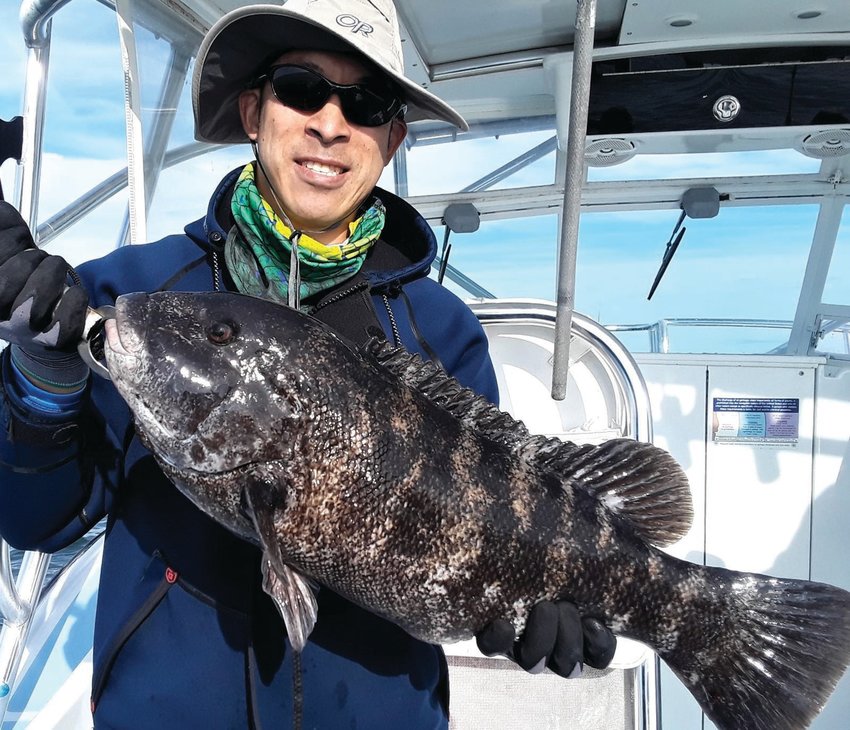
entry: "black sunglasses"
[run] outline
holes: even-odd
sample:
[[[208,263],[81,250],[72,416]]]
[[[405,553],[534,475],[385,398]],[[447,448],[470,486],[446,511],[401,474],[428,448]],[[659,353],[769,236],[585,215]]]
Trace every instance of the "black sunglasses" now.
[[[366,82],[348,85],[335,84],[314,70],[296,65],[285,64],[273,66],[255,80],[257,86],[268,80],[275,96],[284,105],[300,111],[311,112],[322,108],[334,93],[339,97],[343,114],[348,121],[357,125],[371,127],[381,126],[394,118],[403,116],[407,107],[387,85]]]

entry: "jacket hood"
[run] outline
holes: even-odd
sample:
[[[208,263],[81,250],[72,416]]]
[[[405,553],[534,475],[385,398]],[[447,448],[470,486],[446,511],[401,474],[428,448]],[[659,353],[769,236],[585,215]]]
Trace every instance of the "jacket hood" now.
[[[376,187],[373,192],[384,204],[387,212],[384,230],[376,245],[371,250],[362,270],[373,289],[380,291],[428,274],[437,252],[437,242],[432,230],[424,218],[408,202],[388,191]],[[242,168],[241,166],[226,175],[212,194],[205,217],[185,226],[185,233],[203,248],[222,252],[229,231],[233,224],[230,213],[230,197]]]

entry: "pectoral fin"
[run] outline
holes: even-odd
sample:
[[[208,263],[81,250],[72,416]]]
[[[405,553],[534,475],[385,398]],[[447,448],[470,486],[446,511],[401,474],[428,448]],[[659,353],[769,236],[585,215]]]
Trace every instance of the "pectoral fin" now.
[[[245,512],[253,522],[263,549],[262,563],[263,589],[271,597],[284,621],[290,643],[297,652],[302,651],[317,620],[318,607],[314,588],[309,580],[284,562],[277,541],[272,508],[263,508],[263,495],[261,490],[266,489],[266,485],[257,482],[247,485],[243,493]]]
[[[270,558],[267,550],[263,555],[262,569],[263,577],[263,589],[273,600],[284,621],[291,645],[298,652],[302,651],[317,620],[318,608],[315,593],[308,579],[288,566]]]

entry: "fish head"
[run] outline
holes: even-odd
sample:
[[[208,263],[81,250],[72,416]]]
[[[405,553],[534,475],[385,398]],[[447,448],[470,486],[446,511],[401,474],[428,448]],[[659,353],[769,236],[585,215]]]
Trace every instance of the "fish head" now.
[[[133,412],[140,437],[171,474],[216,475],[290,457],[295,437],[309,435],[310,421],[302,406],[301,392],[307,378],[291,357],[309,350],[312,319],[275,303],[248,296],[229,293],[158,292],[151,294],[130,294],[117,298],[115,320],[107,323],[105,354],[112,381]]]

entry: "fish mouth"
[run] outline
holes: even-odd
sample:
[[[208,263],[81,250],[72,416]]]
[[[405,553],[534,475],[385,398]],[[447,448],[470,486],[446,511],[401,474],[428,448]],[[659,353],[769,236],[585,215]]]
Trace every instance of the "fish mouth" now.
[[[146,311],[147,294],[139,293],[119,296],[115,303],[115,317],[107,320],[104,324],[104,352],[110,372],[120,369],[125,372],[136,368],[140,363],[145,341],[145,333],[147,320]]]
[[[145,332],[147,320],[147,304],[149,296],[143,293],[118,296],[115,305],[115,319],[109,321],[116,326],[110,328],[112,336],[107,331],[107,341],[110,348],[118,354],[137,357],[143,348],[145,340]]]
[[[125,347],[120,334],[119,327],[115,319],[107,319],[104,324],[104,332],[106,340],[106,349],[115,355],[123,357],[130,357],[135,358],[136,356]]]
[[[144,351],[147,323],[146,301],[149,295],[140,293],[119,296],[115,303],[115,316],[104,323],[104,353],[113,383],[132,410],[140,435],[144,434],[149,443],[180,442],[185,436],[169,430],[145,399],[138,386],[145,378],[145,356]]]

